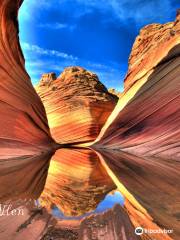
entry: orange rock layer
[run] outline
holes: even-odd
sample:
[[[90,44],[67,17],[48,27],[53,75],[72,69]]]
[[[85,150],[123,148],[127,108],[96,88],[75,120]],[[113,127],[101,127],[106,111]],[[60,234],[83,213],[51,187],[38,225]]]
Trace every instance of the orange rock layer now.
[[[24,68],[24,60],[19,43],[18,32],[17,12],[22,1],[18,0],[10,1],[12,0],[2,0],[0,6],[0,117],[0,143],[2,151],[7,152],[7,154],[11,154],[11,149],[17,147],[37,150],[46,147],[52,142],[43,105],[40,100],[32,85],[29,77]],[[7,148],[9,145],[9,151]]]
[[[40,96],[45,107],[52,136],[59,143],[82,143],[95,140],[100,131],[100,130],[115,106],[118,98],[114,95],[108,92],[104,85],[100,83],[96,75],[80,67],[70,67],[65,69],[63,73],[55,80],[53,78],[51,73],[49,76],[49,83],[48,80],[47,75],[44,75],[39,84],[36,88],[39,95]]]
[[[125,88],[124,92],[120,98],[117,105],[107,121],[96,141],[96,147],[114,149],[119,149],[133,153],[137,155],[154,156],[173,159],[180,159],[180,74],[180,16],[178,13],[175,22],[162,25],[160,24],[154,24],[144,27],[141,31],[134,44],[129,61],[129,69],[125,81]]]

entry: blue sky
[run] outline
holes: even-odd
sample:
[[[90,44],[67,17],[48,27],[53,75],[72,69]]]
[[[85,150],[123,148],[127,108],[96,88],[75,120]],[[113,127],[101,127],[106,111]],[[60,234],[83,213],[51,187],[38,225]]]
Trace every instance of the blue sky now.
[[[109,88],[112,87],[120,91],[123,89],[123,79],[127,69],[128,58],[134,41],[141,27],[150,23],[163,23],[175,20],[176,10],[180,5],[178,0],[91,0],[25,0],[19,12],[20,32],[20,39],[26,62],[26,67],[34,85],[38,82],[42,73],[51,72],[55,72],[59,75],[63,71],[64,67],[76,65],[81,66],[96,73],[101,81]]]

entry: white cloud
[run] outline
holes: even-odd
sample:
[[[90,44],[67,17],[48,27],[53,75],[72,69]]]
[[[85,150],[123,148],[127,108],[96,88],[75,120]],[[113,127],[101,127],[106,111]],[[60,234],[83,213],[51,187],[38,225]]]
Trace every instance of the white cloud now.
[[[24,20],[32,20],[32,16],[36,16],[35,12],[39,12],[38,11],[39,8],[44,9],[51,8],[51,0],[41,0],[37,2],[37,0],[24,0],[21,6],[19,13],[19,18],[23,19]]]
[[[42,48],[41,47],[37,45],[33,45],[25,42],[21,42],[21,46],[23,51],[28,51],[33,52],[40,55],[44,55],[58,57],[70,60],[76,60],[79,58],[72,56],[74,55],[70,55],[66,53],[55,50],[51,50]]]
[[[38,27],[43,28],[57,29],[61,29],[66,28],[69,26],[66,24],[61,23],[55,22],[57,23],[48,23],[42,24],[44,23],[39,24]]]
[[[76,65],[79,66],[79,65],[90,71],[94,72],[99,78],[102,83],[106,85],[107,88],[115,88],[119,91],[123,91],[123,82],[126,71],[125,67],[115,63],[108,64],[96,63],[91,62],[86,60],[80,59],[78,61],[74,62],[70,60],[49,58],[43,59],[37,59],[28,57],[26,60],[26,68],[28,72],[31,77],[33,84],[37,84],[37,83],[40,79],[42,74],[44,73],[51,72],[57,72],[58,75],[63,71],[65,67]]]
[[[161,19],[162,15],[164,17],[168,17],[172,11],[171,2],[170,0],[130,0],[132,1],[126,0],[103,0],[99,1],[95,0],[76,0],[77,3],[84,4],[87,8],[92,8],[97,9],[102,12],[109,12],[110,18],[114,18],[114,19],[122,21],[126,21],[128,24],[127,20],[131,18],[132,19],[138,24],[139,24],[156,21],[157,19]]]
[[[118,64],[114,62],[111,62],[106,64],[89,62],[85,62],[83,66],[89,70],[95,73],[96,73],[100,80],[108,88],[114,88],[118,90],[119,91],[123,91],[123,85],[125,75],[127,70],[125,65],[123,64]]]
[[[171,0],[126,0],[72,0],[74,1],[66,0],[40,0],[37,5],[37,0],[25,0],[22,6],[20,12],[21,19],[28,18],[32,19],[32,15],[37,16],[40,9],[43,9],[44,11],[54,9],[59,9],[59,13],[63,12],[64,13],[71,14],[71,17],[79,18],[97,9],[99,11],[107,14],[107,20],[114,21],[125,21],[128,25],[128,19],[132,19],[138,24],[145,24],[155,22],[162,18],[162,17],[166,20],[172,13],[173,9]],[[65,27],[60,23],[59,28]],[[54,27],[57,27],[56,22]],[[71,11],[72,7],[74,9]]]
[[[73,31],[76,27],[76,25],[72,25],[68,24],[55,22],[56,23],[40,23],[38,26],[38,27],[47,29],[58,30],[63,29],[67,29],[71,31]]]

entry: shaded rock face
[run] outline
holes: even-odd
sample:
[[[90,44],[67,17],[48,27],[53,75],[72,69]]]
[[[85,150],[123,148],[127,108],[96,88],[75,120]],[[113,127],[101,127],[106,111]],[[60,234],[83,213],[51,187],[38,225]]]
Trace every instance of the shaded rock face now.
[[[170,159],[180,159],[180,148],[179,144],[180,140],[180,56],[180,17],[179,14],[174,22],[162,25],[158,24],[149,25],[142,29],[134,44],[129,61],[129,69],[125,81],[125,90],[119,100],[117,105],[106,123],[96,141],[96,147],[115,149],[121,149],[137,155],[154,156]],[[174,34],[171,34],[172,30]]]
[[[64,71],[56,80],[52,81],[51,78],[44,85],[44,80],[42,79],[36,89],[45,107],[52,136],[59,143],[79,143],[91,141],[95,139],[100,131],[101,128],[114,108],[118,98],[110,93],[100,81],[96,75],[80,67],[67,67]]]
[[[3,151],[7,151],[7,154],[12,153],[11,147],[19,145],[19,149],[25,148],[30,150],[33,149],[39,151],[38,149],[46,148],[52,141],[50,134],[45,111],[40,99],[32,86],[30,79],[24,68],[24,60],[19,43],[18,34],[17,12],[19,7],[20,7],[21,1],[17,0],[12,1],[8,0],[2,0],[0,7],[0,117],[0,124],[1,128],[0,135],[0,144]],[[7,146],[10,146],[8,151]]]

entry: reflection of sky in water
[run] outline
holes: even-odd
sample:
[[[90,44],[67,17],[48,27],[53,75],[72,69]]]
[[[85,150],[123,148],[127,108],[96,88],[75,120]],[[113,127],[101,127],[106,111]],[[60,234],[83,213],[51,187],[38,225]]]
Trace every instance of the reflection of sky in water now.
[[[66,219],[80,219],[86,216],[88,216],[92,214],[92,213],[96,213],[103,212],[107,210],[112,208],[115,204],[119,204],[123,206],[124,202],[124,198],[121,194],[120,192],[116,191],[113,193],[107,194],[103,201],[98,204],[97,208],[93,211],[89,213],[85,214],[81,216],[75,217],[70,217],[64,216],[64,214],[56,207],[57,208],[53,208],[52,213],[53,215],[59,218]]]

